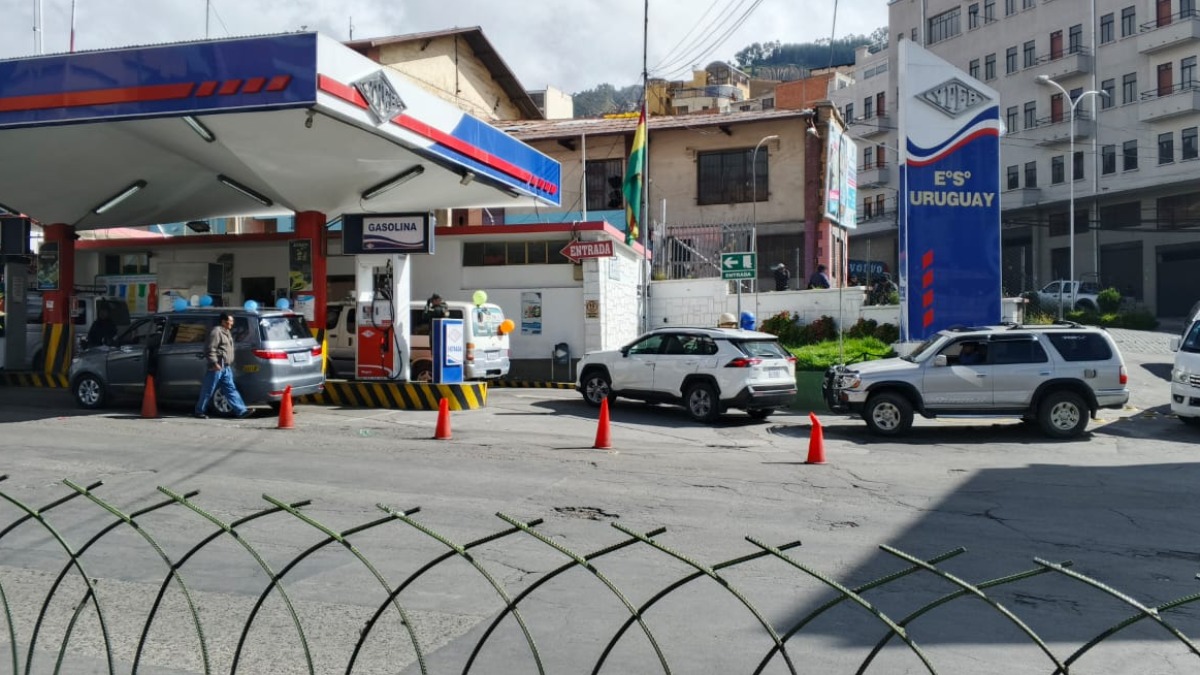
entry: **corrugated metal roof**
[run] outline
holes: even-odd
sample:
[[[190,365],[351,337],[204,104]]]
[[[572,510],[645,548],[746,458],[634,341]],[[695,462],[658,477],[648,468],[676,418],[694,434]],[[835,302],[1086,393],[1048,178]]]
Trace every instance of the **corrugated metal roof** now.
[[[492,123],[495,127],[523,141],[578,137],[584,135],[590,136],[630,134],[634,131],[638,121],[637,117],[619,118],[596,118],[552,120],[498,121]],[[647,122],[649,130],[713,128],[755,122],[794,119],[811,119],[815,114],[811,109],[795,110],[774,109],[776,110],[649,117]]]

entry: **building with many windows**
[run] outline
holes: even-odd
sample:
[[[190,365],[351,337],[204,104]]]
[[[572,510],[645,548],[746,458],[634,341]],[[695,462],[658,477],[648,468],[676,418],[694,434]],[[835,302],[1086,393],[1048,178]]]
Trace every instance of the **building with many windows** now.
[[[972,0],[895,0],[889,4],[889,43],[877,50],[860,49],[852,85],[828,92],[831,100],[842,111],[859,146],[859,228],[851,237],[851,259],[887,252],[895,262],[899,175],[894,171],[898,136],[895,62],[899,40],[911,39],[999,92],[1001,117],[1006,133],[1001,142],[1001,189],[1004,287],[1007,294],[1033,289],[1070,274],[1072,191],[1074,206],[1074,269],[1077,277],[1119,289],[1125,296],[1162,316],[1182,315],[1197,298],[1192,270],[1200,263],[1200,194],[1195,189],[1199,161],[1200,89],[1196,66],[1200,48],[1200,18],[1193,0]]]

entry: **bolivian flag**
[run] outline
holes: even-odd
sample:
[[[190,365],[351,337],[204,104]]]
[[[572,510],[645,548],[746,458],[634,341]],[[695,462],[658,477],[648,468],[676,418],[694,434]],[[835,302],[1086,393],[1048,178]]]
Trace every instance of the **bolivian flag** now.
[[[631,244],[639,239],[639,220],[641,213],[642,193],[647,141],[646,114],[646,109],[643,103],[626,169],[623,187],[623,193],[625,200],[626,224],[626,243]]]

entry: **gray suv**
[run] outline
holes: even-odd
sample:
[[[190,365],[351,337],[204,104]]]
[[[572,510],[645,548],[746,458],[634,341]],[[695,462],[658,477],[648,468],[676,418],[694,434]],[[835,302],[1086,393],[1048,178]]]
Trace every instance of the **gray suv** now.
[[[939,332],[904,357],[831,367],[824,376],[823,392],[831,411],[860,415],[873,433],[890,437],[909,430],[915,412],[929,418],[944,416],[1013,416],[1037,423],[1047,435],[1061,439],[1080,435],[1099,408],[1122,408],[1129,399],[1126,368],[1116,344],[1104,330],[1068,322],[1049,325],[1014,325],[950,329]]]
[[[235,383],[246,404],[268,404],[277,409],[287,386],[291,384],[293,397],[320,392],[324,389],[322,347],[313,337],[303,316],[290,311],[270,309],[251,312],[243,309],[209,307],[157,314],[139,319],[104,345],[89,347],[72,361],[68,376],[76,402],[83,408],[98,408],[117,397],[142,397],[148,374],[154,374],[158,400],[195,404],[206,370],[204,352],[209,332],[216,325],[221,312],[229,312],[235,318],[232,332],[235,342]],[[234,411],[218,389],[211,406],[217,414],[230,415]]]

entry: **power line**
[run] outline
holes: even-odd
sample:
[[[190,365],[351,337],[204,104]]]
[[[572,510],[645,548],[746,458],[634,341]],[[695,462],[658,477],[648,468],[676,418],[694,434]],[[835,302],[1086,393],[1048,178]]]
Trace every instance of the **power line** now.
[[[713,0],[713,1],[689,31],[674,45],[668,49],[662,60],[650,69],[657,70],[665,65],[664,61],[673,57],[676,51],[691,34],[698,28],[705,18],[721,0]]]
[[[701,61],[706,58],[732,36],[745,22],[758,6],[760,6],[763,0],[753,0],[752,4],[721,33],[715,36],[707,47],[700,47],[701,51],[687,54],[686,65],[667,72],[667,76],[684,71],[693,64]],[[676,62],[683,60],[681,56]],[[739,6],[745,1],[741,0]]]

